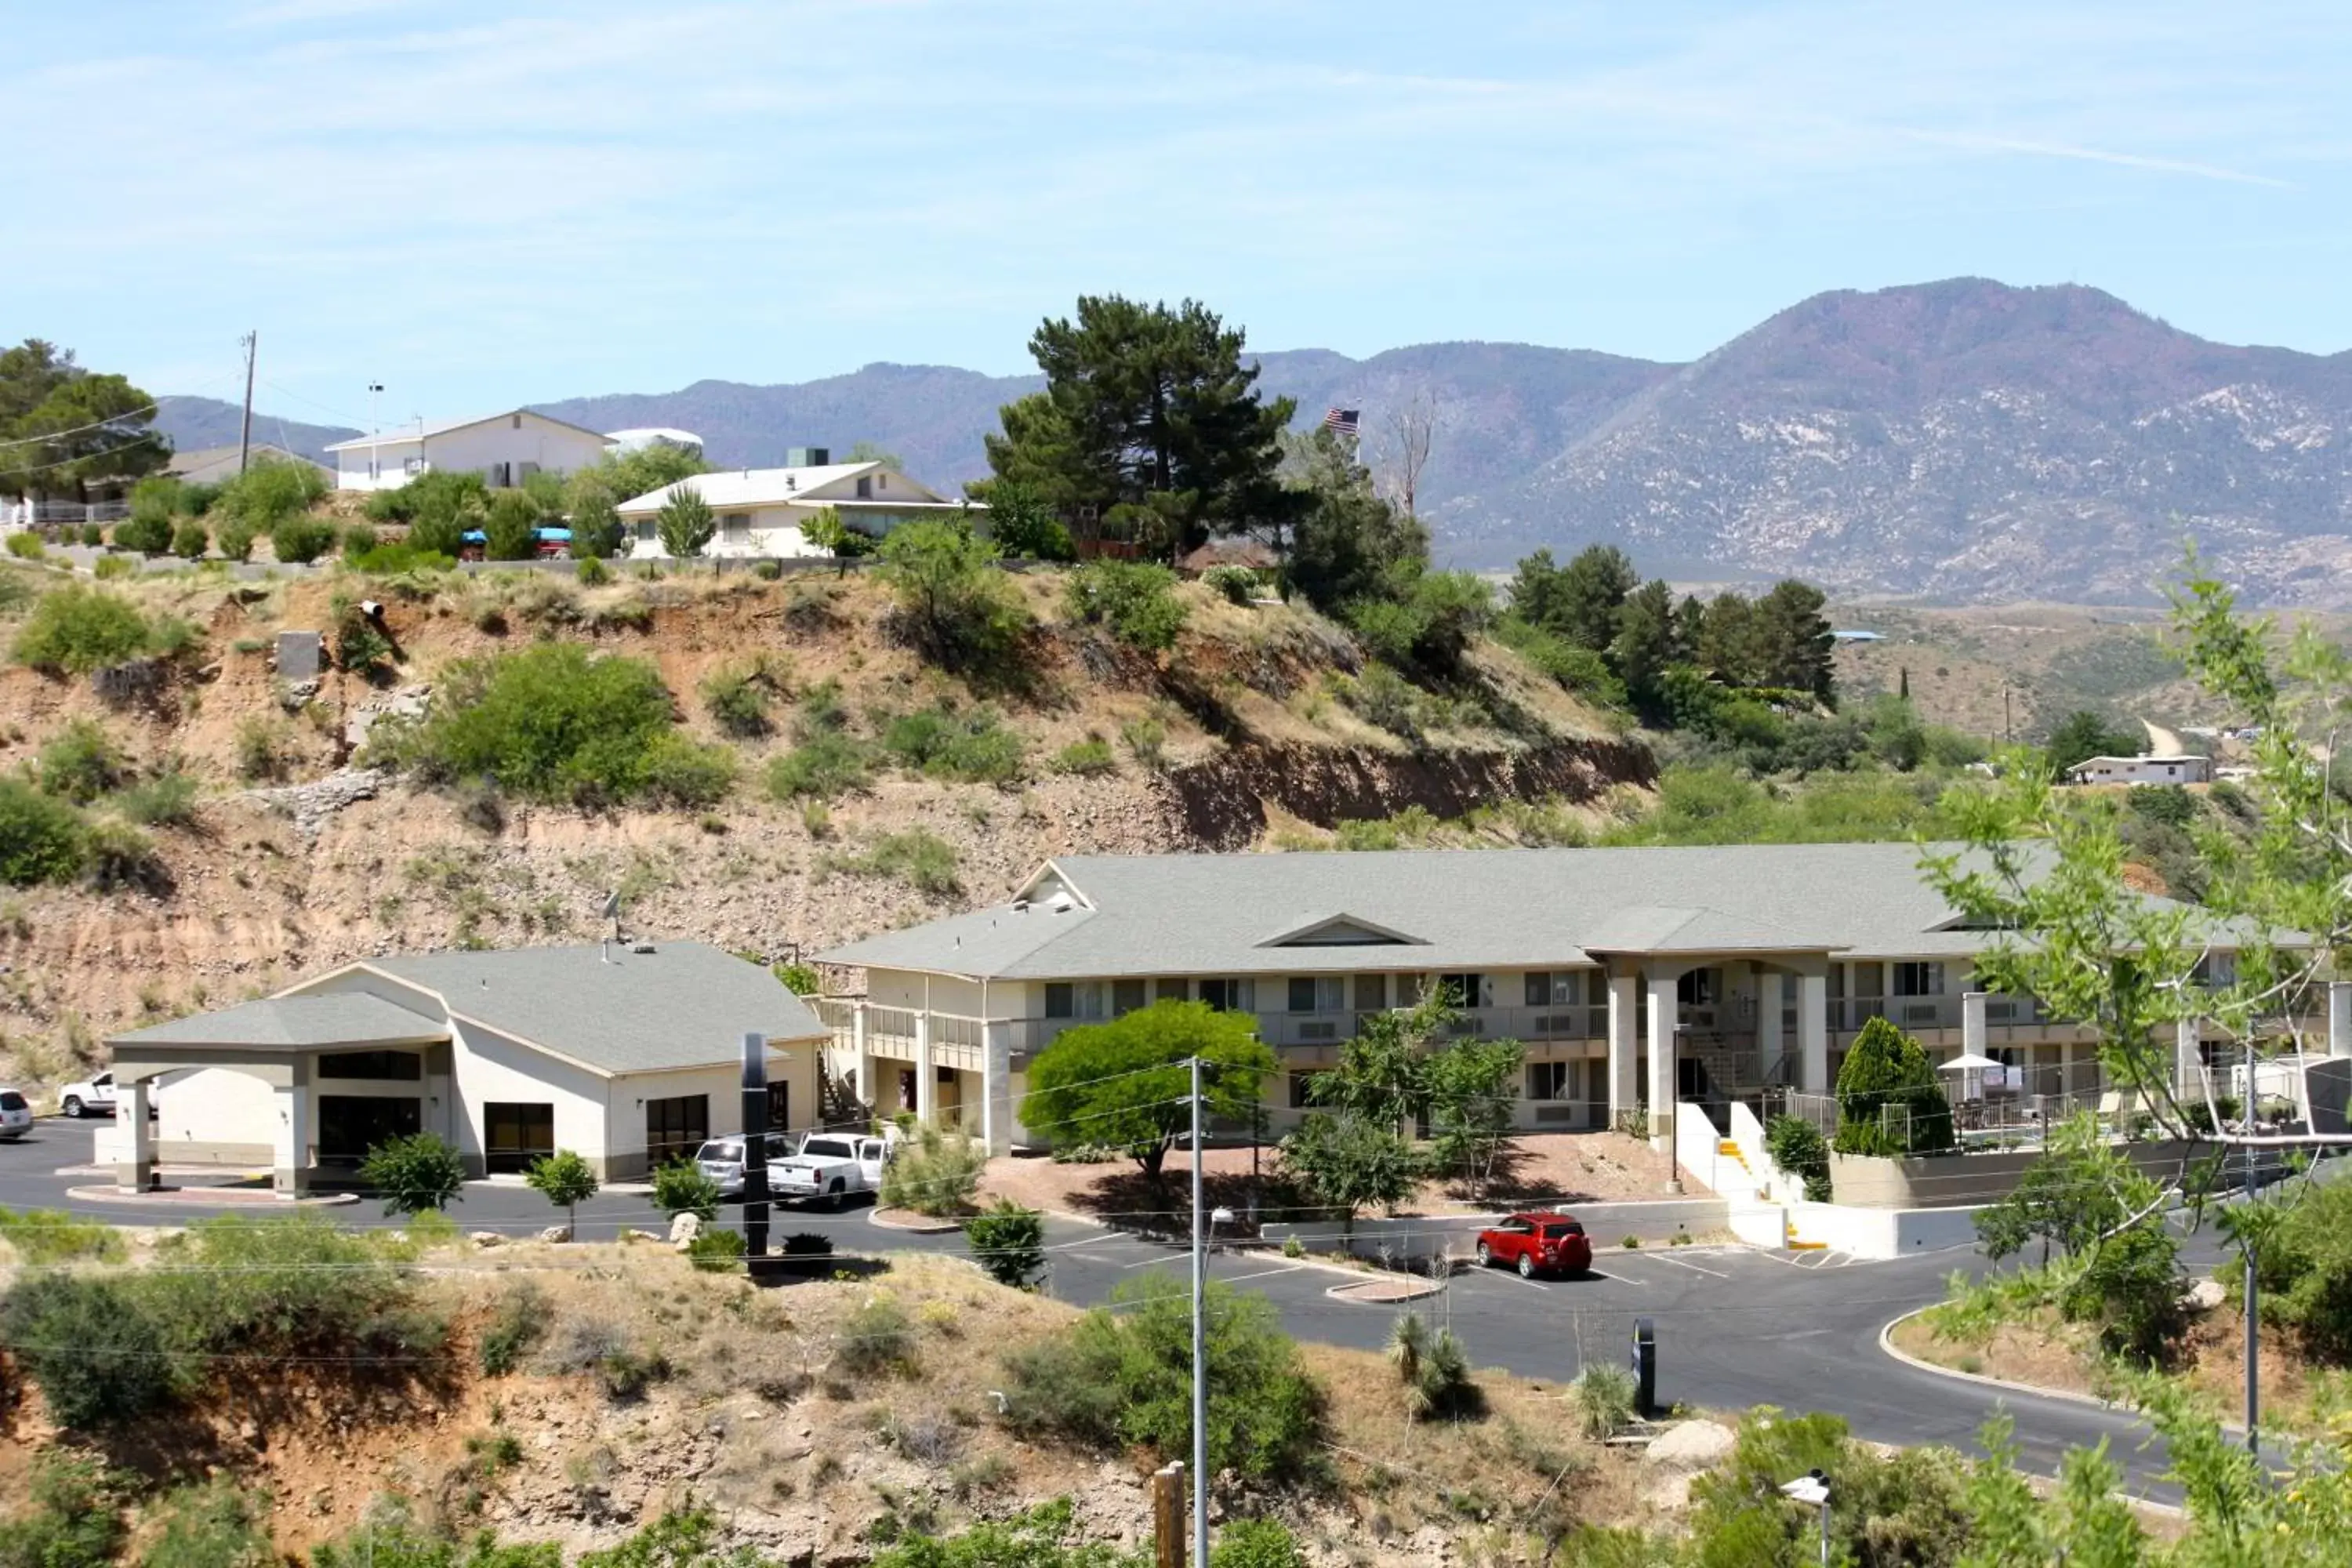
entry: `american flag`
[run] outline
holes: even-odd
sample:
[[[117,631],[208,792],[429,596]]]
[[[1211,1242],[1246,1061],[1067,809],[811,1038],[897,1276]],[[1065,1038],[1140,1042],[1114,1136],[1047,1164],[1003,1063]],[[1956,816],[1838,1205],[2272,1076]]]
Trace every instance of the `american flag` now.
[[[1356,437],[1360,434],[1360,410],[1331,407],[1327,412],[1322,422],[1324,427],[1342,436]]]

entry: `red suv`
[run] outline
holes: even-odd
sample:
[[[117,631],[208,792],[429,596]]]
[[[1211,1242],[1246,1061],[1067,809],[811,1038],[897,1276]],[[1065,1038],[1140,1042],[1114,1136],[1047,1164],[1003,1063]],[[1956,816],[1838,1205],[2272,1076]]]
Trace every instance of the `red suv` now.
[[[1478,1233],[1475,1257],[1482,1267],[1498,1263],[1514,1264],[1522,1278],[1530,1278],[1538,1272],[1580,1273],[1591,1269],[1591,1247],[1580,1223],[1568,1215],[1553,1213],[1522,1213],[1510,1215],[1496,1226]]]

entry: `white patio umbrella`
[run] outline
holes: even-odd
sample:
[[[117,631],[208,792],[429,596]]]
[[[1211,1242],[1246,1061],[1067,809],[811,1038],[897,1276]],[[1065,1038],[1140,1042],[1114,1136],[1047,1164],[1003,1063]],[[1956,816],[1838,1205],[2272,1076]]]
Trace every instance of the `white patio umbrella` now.
[[[2000,1068],[2003,1064],[1979,1053],[1967,1052],[1939,1065],[1937,1070],[1962,1074],[1962,1094],[1965,1099],[1979,1099],[1983,1092],[1982,1074],[1986,1069]],[[1972,1079],[1964,1075],[1978,1075]]]

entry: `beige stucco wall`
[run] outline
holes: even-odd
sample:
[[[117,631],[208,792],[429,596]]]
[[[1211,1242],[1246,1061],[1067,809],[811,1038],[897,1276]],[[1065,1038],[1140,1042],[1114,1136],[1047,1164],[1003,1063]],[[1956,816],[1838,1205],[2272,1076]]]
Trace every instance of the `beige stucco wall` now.
[[[1997,1202],[2013,1191],[2022,1174],[2042,1157],[2040,1150],[1893,1159],[1832,1153],[1831,1169],[1834,1202],[1843,1205],[1887,1208],[1953,1207]],[[2186,1146],[2175,1140],[2122,1144],[2124,1154],[2143,1172],[2157,1176],[2179,1170]]]

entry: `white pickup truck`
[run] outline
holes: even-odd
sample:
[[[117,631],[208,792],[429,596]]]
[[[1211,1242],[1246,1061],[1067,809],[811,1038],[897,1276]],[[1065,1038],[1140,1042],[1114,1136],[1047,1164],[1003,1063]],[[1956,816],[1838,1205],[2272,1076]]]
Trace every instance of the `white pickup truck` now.
[[[59,1107],[65,1116],[77,1119],[92,1115],[113,1116],[117,1107],[117,1088],[111,1071],[95,1075],[92,1079],[65,1085],[59,1092]],[[149,1089],[149,1114],[151,1121],[158,1115],[161,1089],[152,1083]]]
[[[770,1165],[770,1189],[779,1201],[819,1202],[828,1208],[839,1208],[849,1194],[878,1192],[883,1170],[892,1152],[890,1141],[881,1137],[816,1133],[805,1137],[797,1154]]]

